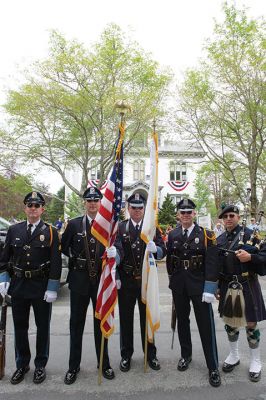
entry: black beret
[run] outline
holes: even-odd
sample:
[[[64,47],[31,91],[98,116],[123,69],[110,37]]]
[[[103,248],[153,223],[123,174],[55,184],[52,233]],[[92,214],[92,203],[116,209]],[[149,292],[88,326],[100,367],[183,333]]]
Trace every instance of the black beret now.
[[[181,210],[188,211],[194,210],[196,207],[196,205],[192,200],[188,199],[182,199],[177,205],[177,210]]]
[[[33,192],[28,193],[25,197],[23,202],[24,202],[25,205],[29,203],[37,203],[43,205],[45,204],[45,201],[41,193],[33,191]]]
[[[99,189],[95,187],[90,187],[86,189],[83,194],[83,199],[87,199],[96,200],[101,199],[103,196]]]
[[[139,193],[137,192],[133,194],[127,199],[129,205],[131,206],[138,207],[144,207],[146,202],[146,199]]]
[[[222,217],[225,213],[232,212],[238,214],[239,214],[239,208],[236,206],[231,204],[229,205],[225,205],[220,212],[218,218],[222,218]]]

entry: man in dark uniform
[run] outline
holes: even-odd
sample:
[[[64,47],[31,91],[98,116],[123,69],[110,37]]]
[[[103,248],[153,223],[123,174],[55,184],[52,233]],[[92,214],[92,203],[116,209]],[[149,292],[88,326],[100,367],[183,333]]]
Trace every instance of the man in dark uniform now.
[[[242,290],[245,307],[244,315],[245,321],[237,327],[235,320],[226,322],[225,328],[228,337],[230,348],[230,352],[224,363],[222,368],[224,372],[231,372],[240,362],[238,350],[239,326],[246,326],[246,333],[250,351],[250,356],[249,377],[251,381],[256,382],[261,378],[261,365],[259,344],[260,340],[260,332],[257,326],[257,322],[266,319],[266,312],[257,273],[264,274],[266,259],[266,248],[265,244],[259,251],[255,246],[258,239],[249,240],[253,231],[245,227],[243,229],[239,224],[239,209],[234,205],[227,205],[221,212],[219,216],[223,220],[226,231],[217,238],[217,245],[220,250],[219,255],[220,267],[221,271],[219,283],[219,293],[220,299],[219,306],[219,310],[221,317],[225,317],[227,313],[225,308],[227,297],[228,285],[232,286],[234,283],[242,285]]]
[[[129,371],[131,364],[131,358],[134,352],[133,341],[134,308],[137,300],[139,308],[142,345],[144,352],[145,340],[146,307],[141,300],[141,284],[143,259],[146,247],[145,243],[140,237],[144,213],[145,200],[139,193],[135,193],[128,198],[128,211],[131,218],[124,221],[119,224],[118,232],[115,244],[118,251],[118,260],[120,257],[120,262],[118,269],[121,281],[121,287],[118,291],[119,312],[120,320],[120,342],[121,356],[120,369],[123,373]],[[147,244],[147,249],[154,254],[156,259],[162,259],[166,252],[164,243],[158,228],[155,239]],[[156,356],[156,348],[154,343],[148,343],[147,358],[150,368],[156,370],[160,370],[160,364]]]
[[[10,226],[0,262],[1,267],[0,280],[0,292],[3,296],[9,293],[12,297],[12,312],[14,324],[15,340],[15,352],[17,369],[10,380],[13,385],[21,382],[28,371],[31,357],[28,335],[30,309],[32,305],[37,329],[35,367],[33,382],[37,384],[43,382],[46,377],[45,367],[48,361],[49,351],[50,317],[51,319],[52,302],[56,300],[60,283],[61,267],[61,257],[57,230],[41,220],[45,202],[43,196],[37,192],[28,193],[24,200],[27,221]]]
[[[179,211],[180,225],[169,233],[167,251],[167,268],[170,282],[169,286],[172,291],[173,298],[176,310],[178,334],[181,348],[181,356],[177,367],[179,371],[185,371],[188,367],[192,359],[192,347],[189,316],[191,308],[190,301],[192,302],[207,365],[209,372],[209,381],[212,386],[220,386],[221,382],[219,371],[214,320],[211,302],[215,300],[215,294],[217,287],[218,270],[216,266],[217,264],[217,249],[215,245],[215,236],[212,232],[197,225],[193,221],[196,214],[195,210],[196,206],[192,200],[184,199],[179,202],[177,206]]]
[[[90,301],[92,301],[94,313],[96,307],[98,286],[100,281],[102,262],[101,258],[105,250],[104,246],[91,235],[91,227],[93,222],[100,207],[101,193],[97,188],[91,187],[86,189],[83,195],[85,201],[86,215],[70,220],[62,236],[62,252],[69,257],[69,271],[68,278],[70,293],[70,305],[71,309],[70,322],[70,348],[69,369],[65,376],[64,383],[71,384],[75,382],[77,375],[80,370],[80,366],[82,349],[82,340],[87,311]],[[101,338],[100,320],[94,317],[93,319],[94,325],[94,336],[98,366],[100,362]],[[105,339],[103,359],[103,376],[107,379],[113,379],[115,376],[114,372],[110,365],[109,360],[107,346],[107,341]]]

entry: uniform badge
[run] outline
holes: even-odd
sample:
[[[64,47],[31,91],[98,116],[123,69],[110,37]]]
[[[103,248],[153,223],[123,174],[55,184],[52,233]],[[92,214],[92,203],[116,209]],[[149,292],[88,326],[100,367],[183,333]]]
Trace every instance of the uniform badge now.
[[[199,244],[199,238],[197,236],[195,239],[195,243],[198,244]]]
[[[91,238],[90,241],[90,243],[95,243],[95,239],[93,238]]]
[[[45,236],[44,235],[40,235],[40,241],[44,242],[43,241],[45,240]]]
[[[36,192],[32,192],[31,198],[32,197],[33,199],[37,199],[38,197]]]

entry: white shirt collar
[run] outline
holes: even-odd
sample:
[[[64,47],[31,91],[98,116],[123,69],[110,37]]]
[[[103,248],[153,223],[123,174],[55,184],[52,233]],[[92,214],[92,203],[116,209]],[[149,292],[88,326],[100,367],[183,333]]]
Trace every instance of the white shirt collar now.
[[[141,226],[142,222],[142,220],[138,222],[135,222],[132,218],[131,221],[135,229],[136,225],[137,225]]]
[[[188,238],[195,226],[194,222],[189,228],[184,228],[182,225],[182,233],[184,234],[185,229],[187,229],[187,232]]]

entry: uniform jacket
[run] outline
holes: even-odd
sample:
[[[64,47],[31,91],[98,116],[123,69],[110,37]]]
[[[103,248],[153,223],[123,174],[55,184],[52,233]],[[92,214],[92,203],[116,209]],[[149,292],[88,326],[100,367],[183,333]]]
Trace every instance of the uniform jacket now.
[[[187,240],[184,240],[181,225],[171,231],[168,236],[167,253],[166,263],[168,272],[170,276],[170,282],[169,287],[181,295],[185,289],[189,295],[199,295],[203,293],[205,281],[214,282],[218,281],[218,274],[219,272],[217,260],[218,252],[213,232],[206,229],[207,239],[204,233],[204,229],[198,225],[196,223]],[[182,260],[190,260],[192,256],[198,256],[202,256],[202,266],[196,269],[180,267],[181,268],[173,268],[173,256],[179,257]]]
[[[48,262],[49,273],[47,278],[39,277],[33,278],[17,277],[11,274],[11,281],[9,290],[9,294],[14,297],[29,298],[43,298],[44,294],[47,289],[52,290],[58,290],[61,273],[61,257],[59,241],[57,230],[41,220],[29,239],[27,237],[27,223],[26,221],[10,226],[7,235],[4,248],[0,260],[1,272],[9,273],[9,263],[16,267],[26,271],[34,270],[42,268]]]
[[[146,245],[144,241],[139,237],[141,230],[141,225],[139,233],[137,233],[130,218],[129,220],[122,221],[119,225],[116,240],[114,245],[117,248],[120,259],[120,263],[118,269],[122,285],[132,287],[139,286],[140,280],[137,285],[136,280],[132,274],[132,272],[141,274],[142,267],[144,254],[146,249]],[[160,232],[157,228],[156,230],[156,235],[154,239],[156,246],[160,248],[161,255],[160,259],[166,255],[166,250],[165,245]],[[159,259],[158,252],[154,254],[155,258]],[[130,272],[128,266],[132,267]]]
[[[75,265],[75,258],[79,258],[86,259],[84,240],[83,235],[83,216],[80,216],[69,221],[69,222],[62,236],[62,252],[69,257],[73,257],[73,262]],[[91,282],[89,278],[88,270],[73,270],[71,267],[68,275],[69,289],[86,296],[89,293]],[[97,284],[99,284],[100,274],[101,276],[102,260],[101,258],[106,248],[91,234],[91,230],[88,218],[86,218],[87,238],[90,255],[90,259],[95,262],[95,268],[98,272],[97,280]]]
[[[244,249],[251,254],[251,262],[241,263],[235,254],[230,253],[226,254],[226,252],[219,250],[219,255],[220,269],[222,273],[230,275],[234,274],[239,275],[246,272],[251,271],[259,274],[264,275],[266,271],[266,244],[262,244],[261,248],[260,250],[256,249],[255,244],[259,243],[259,240],[255,238],[253,241],[252,245],[247,245],[246,243],[250,238],[252,231],[248,228],[244,228],[244,239],[243,237],[244,246],[239,245],[239,240],[237,239],[235,243],[230,248],[229,238],[231,242],[234,242],[235,238],[239,238],[242,227],[238,225],[232,232],[232,236],[226,231],[221,235],[217,239],[217,247],[225,249],[229,248],[232,250],[236,250],[240,248]]]

